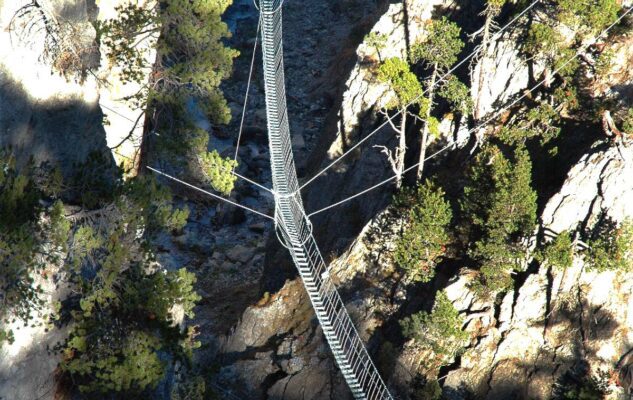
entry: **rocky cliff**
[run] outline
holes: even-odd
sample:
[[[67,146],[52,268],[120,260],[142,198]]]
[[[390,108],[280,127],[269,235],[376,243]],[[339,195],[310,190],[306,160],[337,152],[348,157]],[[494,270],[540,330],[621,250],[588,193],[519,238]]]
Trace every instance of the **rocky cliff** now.
[[[473,271],[455,266],[441,273],[435,284],[411,291],[399,279],[389,255],[396,232],[388,203],[391,195],[388,190],[371,193],[316,218],[320,243],[327,252],[333,252],[331,273],[335,276],[353,318],[393,390],[405,399],[417,373],[424,372],[426,355],[405,341],[400,351],[385,342],[402,340],[393,328],[394,320],[415,310],[429,309],[434,291],[444,289],[466,321],[465,328],[472,338],[464,353],[441,371],[444,395],[452,399],[480,398],[495,399],[549,399],[563,378],[574,373],[609,371],[613,397],[629,391],[629,370],[631,295],[628,273],[588,271],[579,254],[572,267],[563,272],[544,267],[530,270],[517,281],[516,287],[498,301],[482,301],[469,289]],[[263,386],[249,388],[260,396],[278,399],[339,399],[349,395],[347,391],[338,392],[342,379],[330,369],[332,365],[315,318],[309,308],[299,309],[304,292],[296,279],[287,281],[279,291],[246,311],[221,350],[241,358],[223,369],[224,382],[246,382],[255,371],[266,370]],[[630,147],[605,140],[600,126],[582,127],[586,140],[571,141],[558,175],[544,191],[540,216],[541,227],[558,232],[591,226],[604,211],[617,222],[633,215],[629,204],[632,160]],[[392,4],[368,31],[389,34],[389,43],[381,54],[362,43],[355,52],[356,64],[350,71],[339,99],[342,105],[331,111],[307,170],[306,179],[322,169],[369,133],[377,125],[376,110],[389,101],[389,93],[375,78],[373,69],[377,59],[405,55],[410,39],[424,37],[425,24],[431,16],[450,8],[449,4],[408,1],[406,13],[401,4]],[[479,98],[483,116],[514,99],[543,74],[544,66],[526,62],[516,43],[521,27],[497,38],[473,67],[473,76],[484,67],[483,87],[472,87],[472,98]],[[373,146],[394,140],[385,129],[313,183],[307,190],[308,211],[320,208],[367,187],[389,174],[385,160]],[[631,63],[626,37],[612,44],[617,53],[610,80],[594,87],[593,96],[613,95],[618,103],[630,104],[630,79],[621,65]],[[443,176],[451,176],[450,168],[460,168],[453,154],[433,166]],[[265,275],[277,273],[283,251],[268,257]],[[460,4],[452,16],[458,19],[472,11]],[[453,128],[445,124],[444,141],[453,140]]]
[[[515,279],[515,287],[498,299],[480,300],[469,288],[474,272],[458,262],[445,265],[433,282],[413,287],[405,285],[390,256],[401,227],[400,218],[389,205],[395,191],[385,186],[314,218],[316,236],[357,328],[392,390],[401,398],[409,398],[418,374],[424,374],[427,354],[402,337],[397,321],[415,312],[432,308],[435,292],[443,289],[464,320],[470,339],[464,351],[439,372],[444,394],[449,399],[550,399],[556,386],[570,371],[607,371],[614,396],[629,391],[633,383],[630,328],[633,316],[631,273],[589,271],[580,252],[566,271],[534,265]],[[285,250],[276,243],[273,227],[267,220],[180,193],[194,212],[180,235],[160,238],[158,259],[167,269],[185,264],[197,271],[200,301],[194,323],[198,325],[203,348],[196,352],[196,362],[213,368],[213,380],[221,389],[246,399],[307,400],[351,399],[351,394],[335,364],[306,295]],[[377,81],[375,72],[380,59],[406,55],[412,42],[424,37],[430,18],[448,14],[470,33],[481,25],[479,1],[411,0],[404,2],[335,0],[329,1],[287,2],[284,14],[286,59],[291,127],[300,175],[305,182],[374,130],[382,121],[376,111],[391,100],[389,90]],[[12,145],[22,157],[59,163],[67,174],[93,150],[119,162],[134,156],[133,142],[141,136],[142,123],[136,124],[138,113],[119,99],[137,88],[120,85],[101,87],[98,74],[116,74],[94,48],[85,57],[96,72],[79,78],[51,72],[50,61],[41,59],[43,39],[16,42],[12,29],[0,31],[0,146]],[[617,222],[633,216],[633,152],[629,144],[605,139],[599,124],[581,125],[569,120],[565,131],[580,134],[567,142],[555,174],[548,165],[535,167],[538,182],[544,182],[539,194],[539,241],[545,228],[558,232],[589,227],[605,214]],[[54,399],[56,357],[46,351],[63,337],[63,331],[48,333],[41,329],[26,329],[18,342],[0,351],[0,399]],[[483,115],[515,98],[541,75],[544,67],[526,62],[518,44],[521,26],[494,40],[486,55],[473,64],[473,76],[485,71],[482,87],[471,85],[471,97],[478,99]],[[375,145],[395,146],[394,136],[386,127],[305,189],[307,212],[315,211],[391,176],[385,157]],[[234,35],[230,44],[248,56],[237,59],[234,78],[222,85],[234,117],[229,127],[213,129],[210,145],[226,155],[233,155],[245,86],[256,17],[248,1],[236,1],[228,17]],[[269,186],[263,88],[255,82],[248,108],[238,171]],[[608,96],[623,109],[633,103],[630,68],[633,44],[625,34],[612,44],[615,55],[610,75],[590,88],[593,98]],[[109,18],[118,2],[56,1],[45,12],[61,21],[72,21],[86,34],[88,44],[95,33],[89,20]],[[470,148],[458,147],[429,163],[429,170],[455,184],[450,193],[455,201]],[[238,182],[236,200],[264,211],[272,211],[272,199],[265,193]],[[455,142],[466,144],[465,125],[446,116],[433,147]],[[14,14],[28,2],[0,0],[1,26],[11,27]],[[389,35],[385,48],[378,51],[362,41],[369,32]],[[110,149],[131,132],[133,140],[113,153]],[[47,287],[47,302],[59,298],[60,288]],[[412,135],[411,148],[417,148],[418,135]],[[468,81],[469,72],[459,71],[460,77]],[[111,124],[102,124],[104,113]],[[462,56],[474,48],[468,44]]]

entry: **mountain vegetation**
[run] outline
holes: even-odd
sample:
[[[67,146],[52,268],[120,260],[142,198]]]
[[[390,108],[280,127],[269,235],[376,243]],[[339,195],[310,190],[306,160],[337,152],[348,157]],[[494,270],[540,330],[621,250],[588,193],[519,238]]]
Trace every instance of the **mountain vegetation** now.
[[[319,242],[329,227],[340,228],[327,244],[333,260],[350,251],[312,282],[335,282],[355,324],[345,332],[361,335],[389,387],[408,399],[493,398],[497,388],[508,398],[529,390],[498,385],[494,371],[508,363],[506,376],[524,374],[543,386],[537,398],[603,400],[631,376],[629,372],[614,373],[628,357],[620,342],[599,353],[597,344],[626,337],[626,327],[617,326],[618,311],[606,312],[587,275],[628,289],[625,277],[633,270],[633,221],[623,199],[613,195],[628,178],[611,172],[626,170],[633,131],[633,111],[628,86],[603,82],[632,79],[627,67],[613,67],[633,52],[616,52],[630,42],[631,19],[618,21],[624,10],[618,0],[542,0],[498,38],[500,27],[526,9],[527,1],[488,0],[467,6],[477,10],[476,24],[464,22],[466,10],[436,7],[427,22],[407,15],[403,44],[396,50],[390,35],[369,29],[380,16],[367,13],[348,34],[354,50],[362,38],[369,57],[359,56],[347,85],[358,92],[338,94],[340,59],[329,63],[327,75],[308,64],[312,88],[289,88],[291,108],[299,95],[313,101],[291,127],[306,129],[292,137],[302,183],[324,163],[326,184],[306,190],[306,212],[292,198],[291,205],[316,225],[306,224]],[[233,213],[179,185],[169,186],[143,168],[133,171],[112,161],[110,150],[94,151],[69,167],[65,160],[27,161],[28,144],[12,147],[0,143],[0,350],[15,345],[29,329],[63,333],[63,338],[47,350],[56,358],[56,379],[71,399],[225,399],[218,378],[237,388],[249,378],[243,389],[262,398],[292,398],[297,385],[305,398],[315,385],[315,399],[335,398],[343,381],[320,342],[331,337],[319,329],[304,292],[293,287],[287,252],[264,237],[280,238],[279,195],[246,190],[233,198],[243,208]],[[120,3],[113,18],[91,21],[96,37],[88,44],[72,35],[78,31],[56,21],[38,0],[20,9],[10,27],[33,15],[43,19],[47,37],[43,55],[53,71],[80,85],[100,68],[85,60],[99,49],[123,82],[141,89],[120,100],[140,113],[133,126],[145,126],[138,152],[141,167],[157,164],[227,198],[235,191],[239,166],[272,187],[269,170],[261,172],[268,157],[264,127],[250,126],[249,157],[242,162],[225,155],[240,144],[225,136],[214,149],[209,140],[232,121],[234,63],[246,41],[233,40],[225,14],[232,0],[154,0]],[[575,177],[580,162],[601,170],[584,179],[597,183],[594,196],[561,191],[561,185]],[[525,360],[497,357],[514,335],[540,349],[534,358],[525,344]],[[335,132],[340,148],[318,138],[303,136],[312,117]],[[332,154],[349,149],[378,125],[381,133],[332,170]],[[548,203],[559,191],[564,201],[582,204],[555,222]],[[600,353],[621,357],[608,370],[584,368],[586,360]],[[347,111],[330,104],[340,97],[358,106],[357,125],[348,133]],[[522,67],[524,83],[494,81],[497,71]],[[462,381],[483,376],[475,388],[447,386],[460,369]],[[323,189],[351,195],[325,208]],[[578,332],[578,343],[555,343],[559,331]],[[533,297],[542,294],[539,315],[523,316]],[[305,42],[291,62],[324,46]],[[333,217],[318,215],[348,201],[348,208]],[[387,183],[370,202],[357,198]],[[404,23],[393,18],[376,22],[378,28]],[[321,103],[309,96],[318,89],[326,93]],[[299,151],[298,140],[308,138],[311,148]],[[264,126],[262,112],[253,111],[251,118]],[[241,212],[263,209],[253,220]],[[330,8],[362,7],[345,1]],[[258,86],[260,107],[269,100]],[[382,183],[365,188],[368,177]],[[409,26],[418,26],[420,35],[410,35]],[[618,200],[619,209],[600,208]],[[290,74],[289,83],[306,82]],[[268,292],[279,280],[282,290]],[[611,152],[608,160],[591,157]],[[44,102],[33,101],[34,114]],[[211,123],[202,129],[199,116]],[[461,62],[472,51],[472,63]],[[610,35],[597,36],[613,25]],[[10,119],[0,112],[0,124]]]

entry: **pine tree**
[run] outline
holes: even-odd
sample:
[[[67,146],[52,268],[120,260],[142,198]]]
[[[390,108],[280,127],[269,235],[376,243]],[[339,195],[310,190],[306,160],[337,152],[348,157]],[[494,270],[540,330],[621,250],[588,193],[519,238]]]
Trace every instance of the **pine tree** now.
[[[448,298],[444,291],[438,291],[431,313],[421,312],[412,315],[400,321],[403,335],[408,338],[413,339],[418,346],[425,350],[431,351],[436,356],[426,361],[430,362],[426,367],[430,369],[437,369],[451,361],[467,343],[469,335],[461,329],[465,322]]]
[[[515,150],[512,159],[506,158],[499,148],[490,145],[479,154],[469,172],[468,180],[460,206],[468,235],[468,242],[475,244],[470,246],[469,254],[480,266],[480,289],[494,293],[508,289],[512,282],[510,274],[516,270],[521,270],[527,251],[526,239],[533,233],[536,223],[536,194],[531,185],[531,162],[527,151],[520,147]]]
[[[394,254],[394,260],[399,267],[404,270],[406,275],[409,280],[421,282],[429,282],[435,275],[435,269],[445,252],[450,239],[448,230],[452,217],[452,211],[443,191],[428,181],[415,189],[404,189],[396,200],[396,207],[405,210],[407,215],[403,234],[396,242],[396,246]]]
[[[97,25],[98,39],[105,45],[108,58],[123,69],[123,81],[135,81],[144,88],[129,99],[153,118],[151,124],[153,129],[160,131],[161,135],[157,138],[158,148],[174,162],[179,162],[181,157],[197,159],[207,153],[208,133],[195,126],[190,108],[193,102],[214,125],[227,124],[230,120],[230,110],[220,88],[221,83],[232,74],[233,60],[240,53],[225,46],[224,42],[231,34],[221,17],[232,0],[163,0],[149,2],[144,5],[131,3],[117,7],[118,16]],[[139,43],[148,40],[150,48],[157,48],[155,64],[148,64],[147,57]],[[220,169],[213,172],[218,175],[225,175],[224,180],[230,179],[230,172]],[[148,138],[144,137],[141,146],[141,157],[145,155]],[[144,82],[145,76],[151,70],[149,83]]]
[[[438,135],[438,132],[433,132],[431,128],[438,125],[437,121],[431,115],[435,100],[436,91],[435,87],[440,75],[448,71],[452,65],[457,62],[457,57],[465,45],[460,39],[461,27],[443,17],[441,19],[432,21],[428,29],[428,34],[422,42],[415,44],[412,48],[411,59],[413,63],[421,62],[432,72],[426,86],[426,107],[419,112],[424,122],[419,161],[417,172],[417,178],[421,181],[426,155],[426,151],[430,134]],[[463,88],[456,89],[455,86],[461,83],[455,79],[452,83],[453,87],[448,93],[464,95],[468,96],[468,90]],[[452,101],[459,104],[467,102],[465,98],[454,99]]]
[[[400,188],[402,184],[403,174],[405,166],[406,142],[407,119],[410,114],[410,107],[417,104],[420,108],[425,109],[427,104],[423,102],[422,96],[423,92],[422,87],[415,74],[411,72],[409,64],[404,60],[397,58],[389,58],[379,67],[378,74],[379,81],[387,84],[394,93],[394,99],[388,106],[388,108],[396,108],[400,113],[400,125],[396,126],[387,112],[384,112],[391,126],[398,135],[398,145],[396,149],[392,151],[383,146],[383,150],[386,154],[393,171],[396,175],[396,187]]]

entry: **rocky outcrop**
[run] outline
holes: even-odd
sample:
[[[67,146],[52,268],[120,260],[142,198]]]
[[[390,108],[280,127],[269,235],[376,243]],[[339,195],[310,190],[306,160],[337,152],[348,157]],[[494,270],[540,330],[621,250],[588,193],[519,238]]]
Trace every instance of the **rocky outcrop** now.
[[[107,160],[119,163],[134,155],[134,150],[129,143],[118,149],[114,156],[110,149],[131,131],[139,111],[132,113],[128,105],[118,100],[130,90],[138,90],[132,85],[124,85],[112,77],[117,75],[104,60],[100,62],[99,52],[95,45],[95,31],[91,21],[110,17],[115,6],[128,2],[124,0],[96,2],[92,0],[43,0],[36,2],[25,0],[0,0],[0,148],[11,148],[22,166],[32,159],[36,164],[47,162],[60,168],[66,179],[76,174],[77,165],[83,162],[91,153],[99,153]],[[65,338],[66,329],[49,329],[47,312],[52,310],[54,301],[63,299],[63,291],[52,282],[53,271],[47,271],[48,279],[37,277],[45,289],[43,314],[38,316],[25,328],[19,320],[4,327],[14,330],[16,343],[0,345],[0,400],[52,399],[56,394],[55,374],[60,357],[52,349]],[[141,119],[130,143],[139,138],[143,123]],[[106,113],[110,124],[104,126],[104,114],[102,106],[114,110]],[[111,85],[103,85],[105,76],[109,79]]]
[[[12,146],[17,154],[26,159],[33,155],[36,162],[47,161],[60,165],[63,171],[70,175],[73,163],[82,162],[90,152],[100,152],[115,159],[117,164],[124,162],[129,165],[139,144],[143,126],[142,110],[133,109],[123,98],[139,90],[139,85],[122,83],[120,79],[120,71],[110,65],[106,58],[100,59],[100,52],[95,43],[95,30],[91,22],[112,17],[116,6],[127,3],[123,0],[111,1],[78,0],[74,1],[48,0],[37,2],[21,0],[0,2],[0,123],[0,147]],[[110,156],[110,150],[128,136],[129,140],[114,150],[114,155]],[[154,53],[148,49],[147,58],[154,59]]]
[[[321,149],[316,150],[312,165],[308,169],[308,176],[312,176],[336,159],[377,127],[376,111],[393,99],[388,87],[376,79],[376,70],[380,61],[392,57],[407,57],[411,45],[424,37],[426,25],[434,13],[448,6],[449,2],[441,0],[428,2],[416,0],[392,4],[371,29],[372,33],[388,35],[384,49],[379,50],[362,42],[355,53],[356,62],[345,83],[340,106],[331,111],[330,122],[322,136]],[[306,202],[308,210],[317,210],[373,185],[390,176],[392,172],[384,155],[376,145],[396,146],[396,139],[390,127],[386,126],[361,146],[311,184],[307,190]],[[315,216],[319,243],[326,249],[335,249],[339,251],[355,237],[366,223],[384,207],[391,195],[389,190],[378,190],[338,207],[324,215]],[[333,240],[328,235],[319,233],[338,231],[337,240]]]
[[[528,276],[516,292],[507,293],[497,308],[492,302],[474,301],[475,297],[467,288],[470,278],[468,274],[459,275],[446,289],[448,295],[467,320],[467,330],[472,334],[473,342],[462,356],[458,367],[451,371],[445,381],[445,391],[455,393],[466,390],[486,399],[512,398],[521,399],[549,399],[556,383],[566,371],[586,364],[594,374],[605,370],[612,375],[613,396],[629,390],[630,380],[620,379],[630,368],[630,360],[623,357],[630,352],[633,335],[630,330],[633,307],[633,274],[625,271],[598,272],[585,269],[582,256],[578,256],[572,267],[565,270],[542,267],[535,273]],[[633,210],[629,207],[633,188],[630,157],[633,153],[631,148],[610,146],[586,155],[573,167],[560,191],[550,199],[542,215],[543,225],[557,231],[592,226],[603,211],[612,219],[620,221],[633,216]],[[615,387],[615,383],[622,385],[624,389]]]
[[[26,326],[22,320],[16,320],[2,327],[13,332],[16,340],[11,344],[3,343],[0,347],[0,399],[4,400],[41,399],[55,399],[57,389],[56,372],[61,355],[54,351],[55,346],[63,341],[66,337],[67,329],[51,329],[49,315],[56,312],[54,304],[63,299],[67,289],[58,287],[51,277],[58,272],[58,267],[51,266],[40,276],[35,276],[35,284],[42,285],[43,293],[40,297],[44,303],[41,313],[37,315]]]
[[[633,211],[630,206],[633,199],[633,148],[622,145],[612,145],[608,143],[586,155],[570,170],[566,181],[559,192],[550,200],[544,210],[542,217],[543,226],[547,227],[557,232],[579,228],[591,227],[602,214],[616,221],[622,221],[627,217],[633,217]]]

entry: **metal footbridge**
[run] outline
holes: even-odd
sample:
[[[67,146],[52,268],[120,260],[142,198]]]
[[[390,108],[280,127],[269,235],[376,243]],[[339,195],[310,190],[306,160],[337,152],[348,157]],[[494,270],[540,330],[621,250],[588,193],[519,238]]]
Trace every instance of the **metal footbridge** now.
[[[385,384],[366,350],[338,292],[328,273],[328,268],[320,252],[312,232],[312,225],[304,210],[299,188],[291,144],[286,99],[283,57],[282,22],[282,12],[283,0],[259,0],[268,131],[273,185],[275,200],[275,228],[281,242],[289,251],[302,279],[326,338],[338,365],[355,399],[392,399]]]

